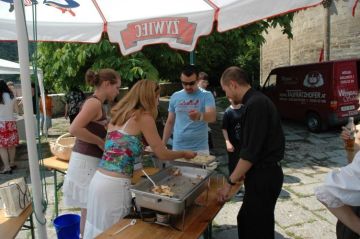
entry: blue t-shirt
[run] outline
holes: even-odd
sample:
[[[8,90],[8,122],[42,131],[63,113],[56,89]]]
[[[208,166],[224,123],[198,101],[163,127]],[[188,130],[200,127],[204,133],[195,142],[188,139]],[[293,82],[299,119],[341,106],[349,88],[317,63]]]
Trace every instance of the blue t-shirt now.
[[[204,121],[194,121],[189,118],[188,113],[191,110],[196,110],[203,113],[205,112],[205,108],[215,108],[215,100],[211,92],[199,88],[196,92],[190,94],[183,90],[176,92],[171,96],[169,106],[169,112],[175,113],[175,122],[173,132],[173,150],[191,150],[195,151],[202,150],[208,150],[208,123]]]

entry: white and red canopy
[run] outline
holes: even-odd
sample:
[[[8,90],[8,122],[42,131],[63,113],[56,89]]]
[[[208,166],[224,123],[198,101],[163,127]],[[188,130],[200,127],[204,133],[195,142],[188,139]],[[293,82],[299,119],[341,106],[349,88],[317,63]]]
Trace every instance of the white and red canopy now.
[[[100,41],[103,33],[107,33],[111,42],[119,44],[122,54],[126,55],[141,50],[144,45],[167,43],[170,47],[187,51],[192,51],[195,47],[198,38],[211,33],[215,21],[217,21],[218,31],[224,31],[267,18],[316,5],[322,2],[321,0],[211,0],[133,0],[129,1],[121,0],[69,0],[37,1],[35,15],[31,6],[31,0],[25,0],[25,13],[29,39],[34,41],[33,26],[33,20],[36,15],[36,37],[38,41],[53,41],[94,43]],[[16,40],[15,16],[12,5],[13,0],[0,0],[0,41]]]

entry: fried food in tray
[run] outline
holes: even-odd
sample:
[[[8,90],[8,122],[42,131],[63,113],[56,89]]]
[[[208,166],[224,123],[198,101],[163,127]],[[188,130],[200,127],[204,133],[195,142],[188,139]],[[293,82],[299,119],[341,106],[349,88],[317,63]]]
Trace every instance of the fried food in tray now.
[[[166,185],[162,185],[158,186],[159,185],[152,187],[151,191],[155,194],[165,196],[171,197],[174,196],[174,193],[172,192],[170,187]]]
[[[182,176],[181,170],[178,168],[173,168],[174,169],[171,169],[173,177],[174,176]]]
[[[210,155],[198,154],[197,156],[192,159],[186,159],[182,158],[180,159],[176,159],[175,161],[181,162],[194,163],[192,164],[206,165],[214,161],[215,161],[216,157],[212,155]]]

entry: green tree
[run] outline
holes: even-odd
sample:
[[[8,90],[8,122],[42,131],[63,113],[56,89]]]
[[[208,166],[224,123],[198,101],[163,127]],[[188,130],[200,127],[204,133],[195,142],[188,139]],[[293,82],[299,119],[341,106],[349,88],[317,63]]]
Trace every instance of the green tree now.
[[[38,66],[43,69],[45,85],[50,88],[56,91],[63,91],[74,85],[79,85],[83,88],[86,86],[84,80],[86,71],[89,69],[97,70],[103,68],[112,68],[118,71],[122,77],[122,85],[128,85],[135,80],[146,76],[154,79],[158,79],[158,72],[143,55],[141,52],[133,54],[129,56],[122,56],[117,46],[110,43],[107,39],[103,39],[97,44],[84,44],[62,43],[40,43],[38,47]]]

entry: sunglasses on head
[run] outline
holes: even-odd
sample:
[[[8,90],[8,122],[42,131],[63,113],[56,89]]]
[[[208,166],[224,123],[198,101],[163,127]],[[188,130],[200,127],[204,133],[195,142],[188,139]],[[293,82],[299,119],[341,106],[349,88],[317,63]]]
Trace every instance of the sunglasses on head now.
[[[195,85],[196,81],[195,79],[194,81],[188,82],[181,81],[181,83],[185,86],[191,86]]]

